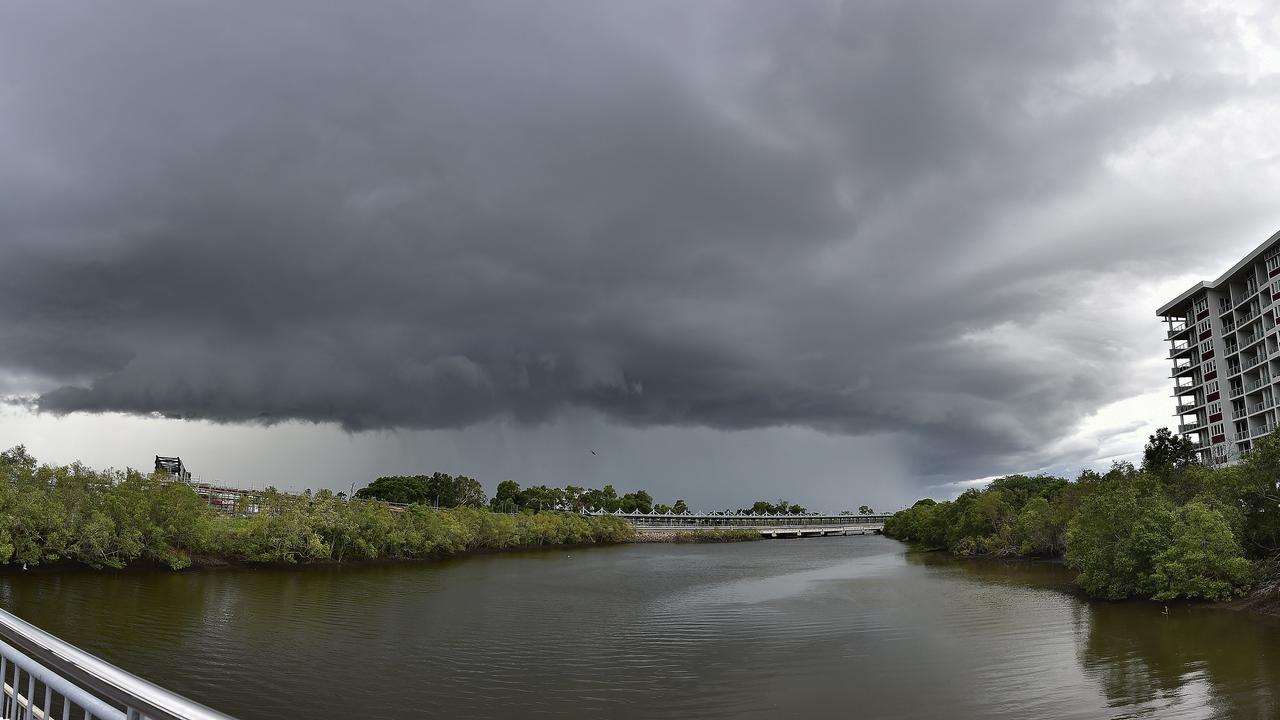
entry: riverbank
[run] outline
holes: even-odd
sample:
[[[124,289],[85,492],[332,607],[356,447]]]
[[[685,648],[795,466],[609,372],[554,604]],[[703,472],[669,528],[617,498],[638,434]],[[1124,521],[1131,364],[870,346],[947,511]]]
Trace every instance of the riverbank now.
[[[97,569],[158,565],[173,569],[235,565],[261,566],[436,559],[471,553],[619,543],[630,541],[636,533],[627,521],[609,516],[590,517],[564,512],[497,513],[481,507],[432,508],[421,504],[400,508],[376,501],[346,498],[325,490],[300,495],[286,494],[270,488],[254,495],[252,507],[238,507],[234,515],[216,511],[189,486],[160,473],[146,476],[133,471],[97,471],[81,466],[37,466],[30,460],[0,464],[0,504],[0,566],[25,569],[73,563]]]
[[[1028,571],[1043,568],[1054,575],[1049,581],[1028,583],[1033,587],[1048,589],[1075,597],[1086,602],[1146,606],[1159,610],[1175,607],[1199,608],[1236,611],[1272,618],[1280,618],[1280,563],[1269,563],[1257,569],[1254,582],[1239,596],[1223,600],[1196,598],[1184,598],[1161,600],[1139,597],[1119,599],[1104,599],[1091,596],[1076,580],[1076,573],[1062,557],[1052,558],[1016,556],[972,555],[957,556],[944,550],[923,548],[903,542],[908,547],[907,556],[922,564],[961,567],[985,579],[1007,575],[1019,576],[1022,585],[1029,576]]]
[[[1271,561],[1266,563],[1259,563],[1256,569],[1256,578],[1250,590],[1241,598],[1224,604],[1229,607],[1270,616],[1280,618],[1280,561]]]
[[[922,548],[945,551],[957,557],[1060,558],[1075,572],[1075,583],[1094,599],[1201,600],[1235,602],[1248,595],[1260,607],[1275,607],[1280,585],[1273,567],[1280,562],[1280,515],[1274,511],[1280,499],[1280,441],[1274,436],[1263,437],[1237,467],[1210,468],[1199,465],[1185,442],[1163,430],[1150,438],[1141,469],[1119,461],[1104,475],[1086,469],[1075,481],[1055,477],[1014,475],[995,479],[986,488],[967,490],[952,501],[925,499],[887,519],[884,534]]]
[[[705,530],[683,531],[648,530],[636,531],[635,536],[629,543],[714,543],[759,541],[763,539],[758,530],[742,528],[719,528]]]

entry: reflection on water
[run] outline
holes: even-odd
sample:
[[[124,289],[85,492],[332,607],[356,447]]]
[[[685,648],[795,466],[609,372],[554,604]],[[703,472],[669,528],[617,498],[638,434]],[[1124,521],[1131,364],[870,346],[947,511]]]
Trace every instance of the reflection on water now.
[[[267,571],[29,574],[0,577],[0,603],[20,615],[131,670],[243,718],[322,717],[515,718],[519,717],[704,718],[773,717],[812,713],[902,718],[1277,717],[1280,623],[1236,612],[1145,604],[1090,604],[1065,591],[1071,574],[1058,565],[957,562],[940,556],[908,554],[895,542],[877,536],[700,546],[646,545],[478,557],[436,563]]]

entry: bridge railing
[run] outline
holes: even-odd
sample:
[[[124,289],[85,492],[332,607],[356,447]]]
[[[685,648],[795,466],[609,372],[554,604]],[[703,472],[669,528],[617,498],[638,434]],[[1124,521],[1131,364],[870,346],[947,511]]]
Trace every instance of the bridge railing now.
[[[6,611],[0,610],[0,718],[7,720],[180,720],[234,720],[228,716],[169,691],[100,659],[67,643]]]

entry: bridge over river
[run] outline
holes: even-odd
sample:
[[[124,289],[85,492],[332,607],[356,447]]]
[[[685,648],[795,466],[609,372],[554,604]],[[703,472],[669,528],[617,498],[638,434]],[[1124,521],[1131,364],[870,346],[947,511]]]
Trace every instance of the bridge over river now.
[[[881,533],[889,514],[830,515],[814,514],[695,513],[673,513],[611,512],[597,511],[589,514],[600,516],[613,516],[627,520],[641,533],[659,533],[737,528],[758,530],[762,537],[774,538],[818,537],[832,535],[860,535]]]

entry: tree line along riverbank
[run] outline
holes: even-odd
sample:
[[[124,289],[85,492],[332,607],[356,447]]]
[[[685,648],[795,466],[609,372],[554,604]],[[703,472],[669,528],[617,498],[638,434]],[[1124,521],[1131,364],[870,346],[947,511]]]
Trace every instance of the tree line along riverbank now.
[[[549,510],[572,512],[594,511],[615,512],[666,513],[683,514],[690,509],[684,499],[678,499],[671,505],[656,502],[647,490],[637,490],[619,495],[611,484],[600,488],[587,488],[570,484],[562,488],[540,485],[523,488],[514,480],[505,480],[497,484],[495,495],[488,499],[479,480],[464,476],[437,472],[429,475],[395,476],[379,477],[355,493],[355,497],[403,504],[422,503],[436,507],[485,506],[496,512],[539,512]],[[784,514],[805,514],[809,510],[798,504],[781,499],[776,502],[757,500],[749,507],[735,511],[727,509],[723,513]],[[872,509],[864,504],[859,512],[872,513]]]
[[[1159,600],[1187,599],[1230,600],[1253,590],[1263,596],[1280,591],[1280,438],[1263,437],[1237,466],[1213,469],[1197,463],[1191,442],[1162,429],[1146,443],[1141,468],[1117,461],[1106,474],[1085,470],[1074,482],[1061,477],[1013,475],[995,480],[982,490],[968,490],[952,501],[925,499],[887,519],[885,534],[925,550],[944,551],[959,557],[1060,558],[1076,572],[1075,583],[1091,597],[1109,599],[1144,598]]]
[[[162,473],[147,475],[131,470],[95,470],[77,463],[64,466],[40,465],[20,447],[0,453],[0,530],[0,563],[27,566],[72,562],[95,568],[121,568],[136,562],[155,562],[178,570],[195,563],[295,563],[438,558],[464,553],[556,546],[629,542],[636,532],[624,519],[553,512],[505,514],[467,505],[437,509],[419,503],[400,510],[374,500],[344,497],[325,490],[296,496],[269,489],[254,496],[255,514],[228,515],[214,510],[188,486]]]
[[[478,482],[463,476],[435,475],[397,478],[380,486],[402,493],[393,500],[409,500],[408,507],[391,507],[374,493],[358,493],[352,498],[325,490],[294,495],[270,488],[240,500],[254,510],[231,514],[216,511],[188,485],[162,472],[147,475],[134,470],[97,470],[81,465],[41,465],[20,446],[0,454],[0,565],[28,567],[75,562],[93,568],[121,568],[137,563],[158,564],[178,570],[196,564],[285,564],[443,558],[460,554],[574,545],[614,544],[638,541],[639,536],[627,520],[608,516],[589,516],[555,507],[523,507],[510,513],[490,509]],[[755,538],[739,532],[682,533],[665,542],[718,542]],[[605,491],[591,491],[608,501],[621,501],[609,486]],[[524,499],[548,498],[540,488]],[[644,491],[627,495],[652,502]]]

